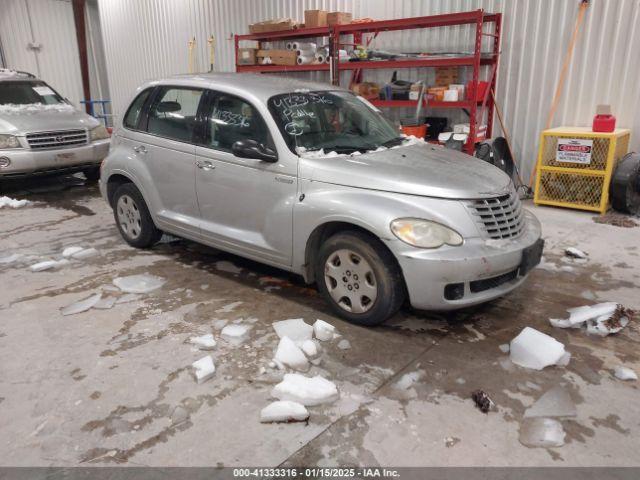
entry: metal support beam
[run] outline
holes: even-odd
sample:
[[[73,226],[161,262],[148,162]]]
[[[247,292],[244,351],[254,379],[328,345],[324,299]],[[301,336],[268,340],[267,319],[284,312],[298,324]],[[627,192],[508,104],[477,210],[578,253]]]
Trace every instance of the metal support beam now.
[[[84,100],[88,102],[91,98],[89,72],[88,54],[85,21],[85,6],[86,0],[72,0],[72,3],[76,33],[79,55],[79,60],[82,79]],[[85,102],[85,108],[88,114],[91,108],[89,104]]]

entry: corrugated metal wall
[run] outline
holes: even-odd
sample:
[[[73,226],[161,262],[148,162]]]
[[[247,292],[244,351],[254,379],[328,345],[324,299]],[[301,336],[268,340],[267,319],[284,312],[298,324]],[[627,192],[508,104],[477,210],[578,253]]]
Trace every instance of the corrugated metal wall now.
[[[77,105],[83,97],[82,83],[79,64],[77,43],[71,3],[67,0],[0,0],[0,33],[7,66],[14,69],[28,71],[42,78],[54,88]],[[29,43],[42,45],[40,49],[34,50],[29,48]]]
[[[249,22],[288,16],[302,21],[304,9],[316,8],[351,11],[357,17],[385,19],[480,9],[504,14],[502,50],[497,97],[503,108],[507,127],[511,133],[517,158],[527,175],[534,163],[539,133],[544,125],[579,5],[577,0],[158,0],[99,0],[109,79],[115,112],[121,112],[130,94],[145,79],[188,71],[188,40],[195,36],[198,70],[208,70],[207,37],[213,33],[216,37],[216,70],[227,71],[234,70],[233,33],[246,33]],[[589,125],[598,103],[611,103],[619,125],[633,128],[632,145],[637,150],[640,146],[640,90],[636,85],[640,74],[640,0],[591,0],[590,5],[555,120],[554,125]],[[456,27],[447,29],[381,34],[375,45],[379,48],[443,50],[462,50],[472,48],[470,28]],[[415,79],[426,74],[425,69],[402,72],[405,78]],[[391,72],[366,73],[369,79],[387,79]],[[326,74],[316,74],[316,78],[326,78]]]

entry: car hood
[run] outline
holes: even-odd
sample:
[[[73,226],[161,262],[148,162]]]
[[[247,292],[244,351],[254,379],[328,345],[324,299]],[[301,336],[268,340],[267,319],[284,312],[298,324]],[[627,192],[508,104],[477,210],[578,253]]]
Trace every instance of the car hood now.
[[[5,133],[17,135],[24,134],[31,132],[58,130],[78,129],[85,128],[90,129],[98,126],[99,121],[85,113],[77,110],[47,110],[16,112],[15,111],[9,112],[3,111],[0,107],[0,133]]]
[[[309,180],[360,188],[415,195],[453,199],[471,199],[493,197],[509,192],[511,180],[502,170],[476,158],[453,150],[427,144],[416,144],[410,146],[395,148],[358,155],[310,158],[300,157],[300,176]]]

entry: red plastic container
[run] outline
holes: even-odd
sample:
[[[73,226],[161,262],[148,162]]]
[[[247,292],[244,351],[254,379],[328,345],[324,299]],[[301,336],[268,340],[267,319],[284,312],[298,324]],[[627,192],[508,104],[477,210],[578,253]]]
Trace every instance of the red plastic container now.
[[[475,100],[479,102],[483,100],[487,89],[489,84],[485,81],[478,81],[478,87],[477,91],[475,95]],[[473,86],[473,82],[467,82],[466,89],[466,96],[467,100],[473,100],[472,94]]]
[[[609,114],[606,115],[598,114],[594,116],[592,128],[593,132],[614,132],[616,124],[616,119],[613,115]]]

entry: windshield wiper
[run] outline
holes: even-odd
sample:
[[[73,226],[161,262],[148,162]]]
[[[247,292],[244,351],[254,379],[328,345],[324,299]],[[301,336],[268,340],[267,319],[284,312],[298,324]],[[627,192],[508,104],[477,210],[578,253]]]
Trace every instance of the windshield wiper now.
[[[334,151],[338,153],[351,153],[357,151],[365,152],[371,150],[375,150],[377,147],[369,145],[360,146],[356,147],[357,146],[339,145],[332,145],[328,146],[322,147],[325,152]]]
[[[400,137],[400,136],[391,139],[381,144],[381,146],[389,148],[395,146],[399,145],[403,143],[405,139],[405,137]]]

